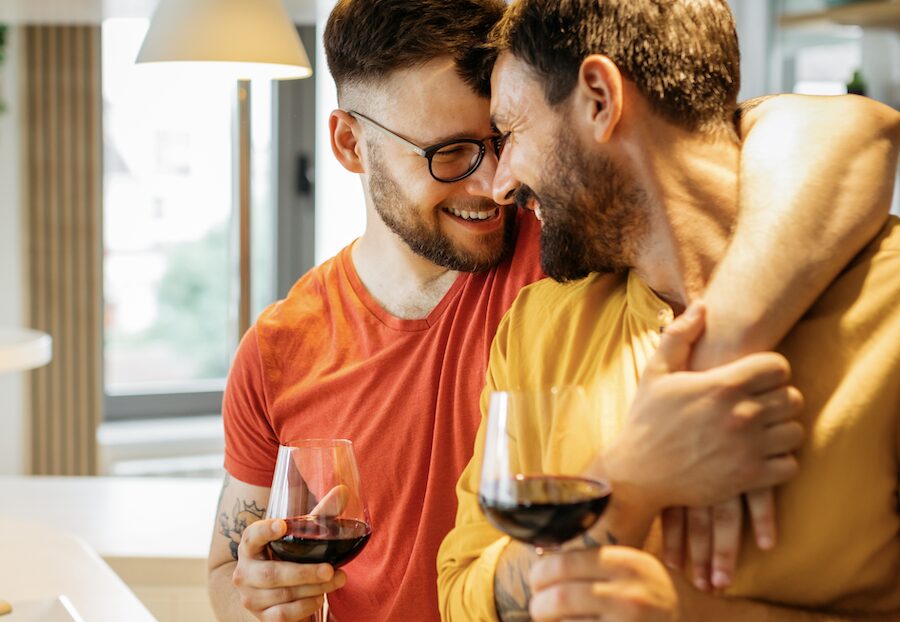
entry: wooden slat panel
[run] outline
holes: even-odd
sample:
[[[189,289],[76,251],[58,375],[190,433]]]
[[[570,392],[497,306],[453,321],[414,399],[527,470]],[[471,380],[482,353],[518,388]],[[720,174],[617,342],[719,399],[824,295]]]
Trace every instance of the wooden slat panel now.
[[[88,120],[86,130],[87,144],[86,161],[90,163],[84,176],[87,183],[86,210],[90,215],[84,239],[85,253],[89,260],[85,270],[86,312],[86,355],[90,364],[85,365],[86,372],[90,374],[90,391],[87,395],[86,406],[85,429],[85,459],[90,473],[97,473],[100,463],[96,432],[102,420],[103,406],[103,379],[104,375],[102,262],[103,258],[102,192],[103,174],[101,58],[100,33],[97,28],[85,30],[87,58],[84,65],[87,76],[85,101]]]
[[[60,96],[59,37],[59,27],[53,27],[45,35],[46,63],[43,69],[47,76],[47,88],[43,95],[47,100],[47,172],[44,182],[48,186],[50,199],[47,205],[47,219],[49,231],[49,270],[44,276],[49,287],[49,330],[61,343],[56,349],[57,361],[49,366],[51,374],[51,384],[47,388],[50,404],[48,415],[50,443],[48,461],[44,467],[45,473],[64,474],[61,463],[63,432],[60,428],[60,423],[65,417],[61,412],[64,407],[60,394],[62,384],[64,360],[62,354],[65,347],[62,327],[61,288],[60,268],[62,264],[60,232],[60,206],[61,196],[60,181],[63,156],[60,152],[60,127],[58,111]]]
[[[62,402],[59,412],[59,422],[61,452],[58,467],[62,473],[74,472],[73,424],[76,416],[72,399],[72,388],[75,382],[72,340],[74,333],[74,316],[77,311],[72,303],[72,286],[76,276],[73,269],[74,259],[74,198],[71,192],[73,167],[76,156],[72,149],[72,122],[70,116],[73,94],[71,86],[73,80],[71,47],[74,27],[59,27],[56,67],[58,71],[59,95],[56,102],[59,127],[58,141],[61,166],[59,180],[59,227],[58,231],[59,255],[62,259],[59,271],[59,314],[61,345],[59,349],[61,384],[56,388]]]
[[[48,367],[35,373],[32,386],[32,472],[40,474],[94,474],[97,468],[96,429],[101,419],[102,391],[102,307],[101,280],[102,238],[100,208],[102,134],[100,120],[102,103],[100,87],[99,28],[91,26],[30,26],[26,28],[27,101],[26,174],[30,258],[31,324],[50,333],[54,339],[54,359]]]
[[[89,91],[86,84],[91,68],[87,63],[88,53],[85,49],[90,40],[89,33],[78,28],[72,50],[73,65],[78,77],[74,83],[75,91],[72,110],[73,140],[74,145],[85,144],[87,135],[86,101]],[[89,376],[91,365],[88,348],[85,338],[88,330],[77,330],[73,338],[74,364],[82,377],[82,381],[73,385],[73,403],[77,411],[84,413],[90,412],[87,400],[84,382]],[[74,158],[75,171],[72,194],[75,209],[77,213],[87,214],[90,208],[85,195],[85,187],[90,171],[85,159]],[[79,242],[74,257],[74,266],[77,273],[86,275],[90,268],[87,258],[88,249],[85,238],[89,228],[79,223],[76,238]],[[75,436],[80,447],[85,447],[91,445],[92,423],[89,417],[83,416],[76,419],[77,428]],[[89,314],[88,299],[85,286],[76,288],[73,303],[79,314],[79,327],[83,324],[83,318]],[[92,464],[88,452],[81,451],[74,467],[78,472],[91,472]]]
[[[44,219],[45,185],[38,183],[40,164],[44,158],[43,147],[46,128],[41,107],[42,75],[39,70],[43,63],[41,33],[37,28],[29,26],[25,28],[26,48],[26,63],[28,80],[25,111],[28,130],[24,147],[27,153],[27,212],[29,216],[27,241],[30,261],[29,281],[31,317],[32,325],[39,328],[47,327],[46,309],[47,305],[40,276],[46,271],[45,259],[48,253],[45,248]],[[31,437],[31,470],[36,473],[40,472],[39,466],[46,461],[46,444],[39,440],[46,437],[46,422],[47,402],[43,388],[47,384],[49,375],[47,367],[33,371],[31,389],[32,422]]]

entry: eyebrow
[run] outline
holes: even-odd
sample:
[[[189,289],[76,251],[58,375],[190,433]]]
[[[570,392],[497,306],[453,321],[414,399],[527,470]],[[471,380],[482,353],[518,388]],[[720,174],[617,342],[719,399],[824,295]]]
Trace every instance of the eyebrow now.
[[[474,132],[457,132],[443,136],[435,138],[426,142],[427,145],[435,145],[450,141],[467,139],[466,140],[476,139],[474,140],[479,140]],[[491,133],[492,137],[496,133],[493,126]]]

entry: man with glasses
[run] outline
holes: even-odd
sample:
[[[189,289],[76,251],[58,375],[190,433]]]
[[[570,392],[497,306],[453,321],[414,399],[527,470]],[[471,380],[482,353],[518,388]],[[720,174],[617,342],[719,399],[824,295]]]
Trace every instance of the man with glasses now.
[[[438,620],[435,558],[442,538],[453,525],[455,482],[470,457],[479,420],[478,399],[496,326],[522,286],[542,277],[538,259],[539,224],[530,212],[494,202],[492,195],[499,134],[490,126],[488,94],[478,80],[481,45],[506,5],[500,0],[341,0],[332,13],[323,36],[341,107],[329,117],[332,150],[344,167],[360,175],[366,196],[367,229],[361,238],[299,280],[286,299],[265,310],[243,340],[231,370],[224,405],[227,472],[210,553],[210,592],[221,620],[299,620],[316,610],[327,592],[332,613],[339,621]],[[353,440],[372,520],[373,537],[345,571],[270,560],[265,544],[284,535],[284,521],[262,521],[278,444],[311,437],[339,437]],[[884,210],[862,194],[829,211],[852,214],[831,234],[852,248],[875,230]],[[765,313],[746,315],[707,347],[729,350],[772,346]],[[771,222],[808,218],[816,206],[791,197],[816,171],[808,169],[784,184],[784,197],[771,206]],[[787,314],[798,316],[815,292],[784,298],[781,283],[759,281],[746,273],[733,279],[769,303],[778,300]],[[835,149],[855,151],[873,129],[862,106],[853,112],[866,123],[834,138]],[[786,142],[778,154],[758,145],[756,174],[780,167],[798,145]],[[799,264],[808,252],[779,246],[766,256],[771,263]],[[835,273],[844,257],[813,254],[808,259]],[[749,231],[735,242],[737,249],[769,237]],[[802,125],[806,134],[834,124],[833,116]],[[720,308],[712,293],[710,307],[727,309],[728,288],[719,284]],[[799,116],[775,111],[758,128]]]

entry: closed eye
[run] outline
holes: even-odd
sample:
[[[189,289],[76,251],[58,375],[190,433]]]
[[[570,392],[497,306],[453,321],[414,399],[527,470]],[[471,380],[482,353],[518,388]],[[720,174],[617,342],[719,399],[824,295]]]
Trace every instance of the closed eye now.
[[[510,132],[506,132],[491,138],[492,145],[495,153],[498,159],[501,157],[503,149],[505,148],[508,139],[510,135]]]

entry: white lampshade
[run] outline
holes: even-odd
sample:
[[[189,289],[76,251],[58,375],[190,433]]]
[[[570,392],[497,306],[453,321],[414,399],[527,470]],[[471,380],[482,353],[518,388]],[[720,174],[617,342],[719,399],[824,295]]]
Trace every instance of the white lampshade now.
[[[137,63],[204,63],[205,67],[220,70],[236,78],[251,78],[262,77],[276,79],[306,78],[312,75],[312,69],[296,29],[281,0],[160,0],[137,59]]]
[[[26,370],[45,365],[51,360],[52,352],[52,340],[50,336],[43,332],[21,329],[0,329],[0,373]]]

